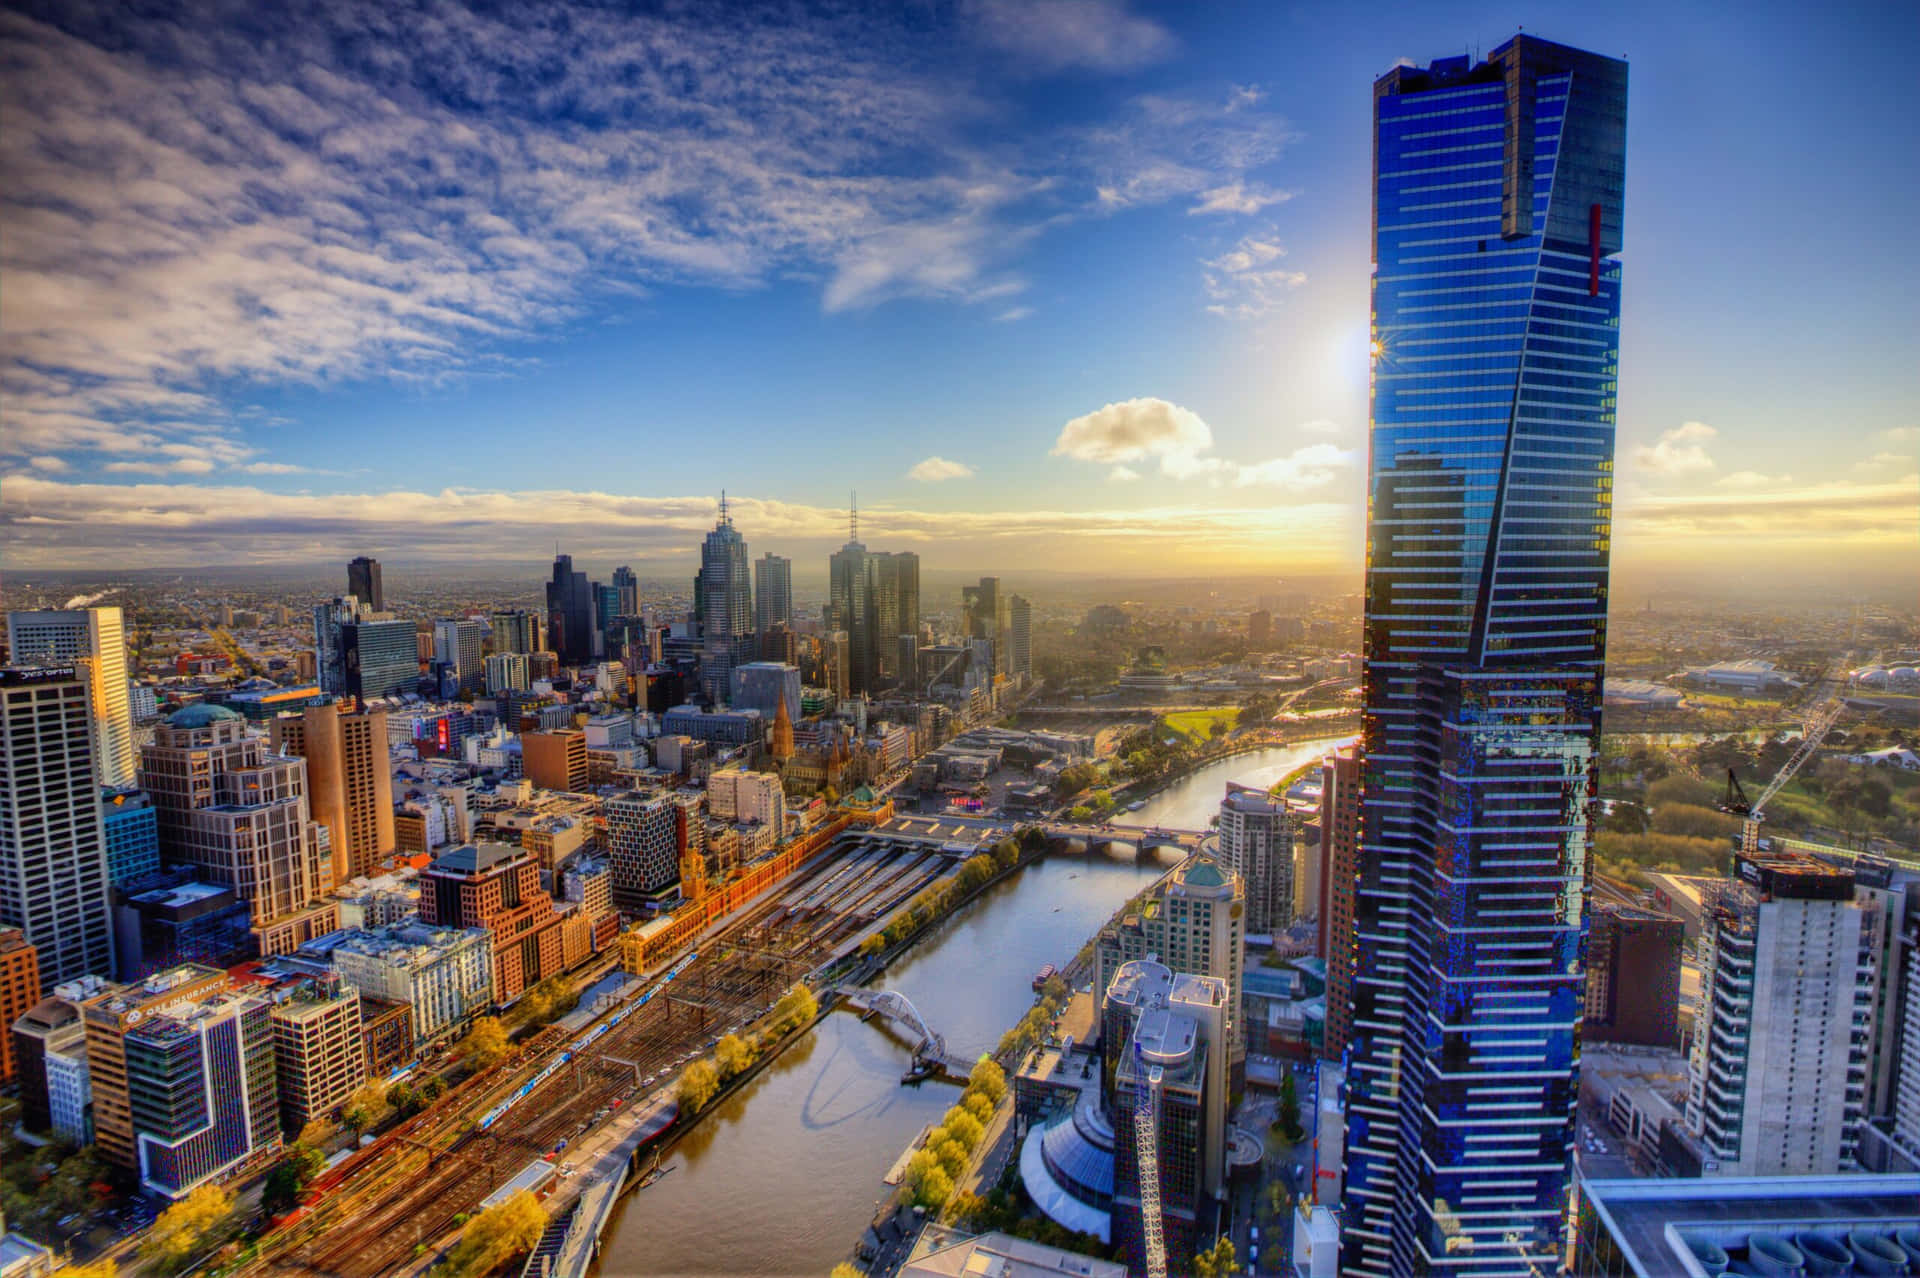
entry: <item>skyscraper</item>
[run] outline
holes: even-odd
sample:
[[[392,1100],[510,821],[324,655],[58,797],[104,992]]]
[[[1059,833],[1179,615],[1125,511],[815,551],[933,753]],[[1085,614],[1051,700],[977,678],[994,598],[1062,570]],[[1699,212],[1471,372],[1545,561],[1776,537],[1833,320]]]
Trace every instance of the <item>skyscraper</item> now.
[[[792,626],[792,610],[791,559],[768,552],[753,562],[754,576],[755,627],[757,635],[765,636],[777,625]]]
[[[385,612],[380,561],[363,556],[354,559],[348,565],[348,594],[358,599],[373,612]]]
[[[612,579],[617,604],[615,616],[623,618],[639,617],[640,613],[638,579],[630,567],[623,565],[615,569]]]
[[[570,555],[556,555],[551,578],[546,587],[548,647],[567,665],[583,665],[593,659],[593,604],[591,587],[586,574],[574,571]]]
[[[412,691],[418,683],[421,659],[414,622],[378,614],[352,596],[316,606],[313,610],[317,675],[323,691],[364,700]]]
[[[918,554],[869,551],[857,538],[857,510],[850,519],[850,541],[829,560],[829,602],[826,620],[827,632],[844,631],[848,638],[842,656],[848,693],[869,696],[916,677],[911,663],[903,661],[902,636],[913,636],[913,643],[904,650],[916,650],[920,625],[919,562]]]
[[[1239,873],[1245,888],[1246,932],[1270,935],[1290,925],[1296,913],[1294,862],[1295,824],[1284,799],[1261,788],[1229,783],[1218,813],[1220,855]]]
[[[1010,604],[998,577],[982,577],[977,585],[962,587],[963,621],[963,637],[972,640],[986,640],[991,646],[992,674],[1008,673],[1009,658]]]
[[[20,928],[37,951],[41,982],[47,987],[90,974],[107,976],[114,972],[106,850],[94,756],[93,718],[87,677],[73,665],[0,668],[0,924]]]
[[[1361,806],[1341,1270],[1344,1274],[1524,1274],[1536,1260],[1549,1267],[1563,1224],[1574,1135],[1585,872],[1598,739],[1607,600],[1625,130],[1625,64],[1519,35],[1477,64],[1463,56],[1393,70],[1375,82],[1373,385]]]
[[[732,668],[753,658],[751,586],[745,540],[734,527],[723,494],[717,524],[704,540],[696,590],[700,603],[702,689],[708,701],[723,704],[729,695]]]
[[[434,658],[454,674],[462,691],[480,691],[484,685],[484,668],[482,662],[482,637],[479,622],[463,619],[444,619],[434,622]]]
[[[1008,673],[1017,678],[1031,679],[1033,673],[1031,637],[1032,630],[1031,602],[1018,594],[1010,598],[1009,611],[1010,636]]]
[[[115,605],[77,610],[24,611],[8,613],[9,659],[16,664],[74,664],[85,673],[97,741],[96,748],[101,785],[115,787],[132,785],[135,767],[130,690],[122,609]]]
[[[348,711],[338,702],[306,707],[299,717],[284,716],[272,722],[276,748],[306,759],[309,804],[312,818],[329,830],[331,878],[338,884],[371,873],[377,863],[396,848],[386,710]]]
[[[540,649],[539,620],[535,615],[524,610],[516,610],[492,613],[489,619],[492,651],[497,654],[529,654]]]

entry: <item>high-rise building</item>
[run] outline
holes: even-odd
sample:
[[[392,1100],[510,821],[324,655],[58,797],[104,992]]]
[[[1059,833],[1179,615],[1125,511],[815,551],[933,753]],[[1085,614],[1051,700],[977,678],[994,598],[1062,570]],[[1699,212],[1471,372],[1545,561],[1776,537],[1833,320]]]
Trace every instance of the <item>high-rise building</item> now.
[[[1897,976],[1898,1003],[1894,1005],[1892,1030],[1881,1043],[1888,1060],[1888,1094],[1889,1128],[1894,1141],[1914,1163],[1920,1164],[1920,909],[1907,913],[1889,949]]]
[[[776,626],[791,627],[793,619],[791,569],[792,560],[769,552],[753,562],[755,623],[756,633],[764,638]]]
[[[618,646],[624,642],[624,629],[620,623],[620,594],[617,586],[593,582],[590,587],[594,606],[594,659],[620,655]]]
[[[1734,1176],[1826,1175],[1855,1169],[1862,1124],[1867,1116],[1873,1016],[1885,937],[1879,910],[1856,899],[1853,873],[1805,854],[1736,855],[1736,880],[1717,886],[1702,927],[1701,1009],[1693,1037],[1686,1116],[1688,1130],[1699,1140],[1703,1173]]]
[[[143,1188],[174,1200],[281,1143],[274,1036],[268,1001],[256,994],[223,987],[192,999],[174,999],[149,1012],[122,1033],[137,1168]]]
[[[281,1126],[289,1137],[297,1136],[308,1121],[329,1116],[342,1108],[368,1077],[359,992],[331,971],[321,976],[306,977],[273,992],[270,1016],[274,1043]]]
[[[489,617],[491,650],[497,654],[528,654],[540,650],[540,622],[537,616],[523,609],[492,613]]]
[[[41,1001],[42,989],[37,950],[18,927],[0,927],[0,1084],[14,1083],[17,1068],[11,1026]]]
[[[369,557],[361,556],[354,559],[348,564],[348,585],[347,594],[359,600],[371,611],[376,613],[385,611],[380,561]]]
[[[1355,950],[1354,909],[1359,867],[1359,780],[1360,758],[1357,746],[1336,749],[1322,761],[1322,789],[1319,820],[1321,866],[1318,947],[1327,964],[1326,1014],[1322,1046],[1323,1060],[1342,1061],[1350,1038]]]
[[[8,638],[11,663],[18,665],[73,665],[85,674],[95,732],[97,760],[101,785],[117,787],[133,784],[135,750],[123,613],[116,605],[75,610],[25,611],[8,613]]]
[[[491,938],[493,996],[498,1003],[507,1004],[540,981],[563,970],[561,921],[550,895],[540,885],[540,866],[531,853],[517,844],[487,842],[461,845],[437,856],[421,877],[420,920],[427,926],[485,929]]]
[[[417,1054],[433,1044],[456,1035],[493,1005],[491,935],[483,929],[458,929],[429,926],[411,919],[397,923],[336,933],[308,947],[366,999],[407,1007],[413,1052]]]
[[[756,709],[769,723],[774,719],[777,705],[784,700],[791,720],[801,718],[801,675],[797,666],[773,662],[756,661],[737,666],[733,672],[729,703],[735,710]]]
[[[1478,63],[1464,56],[1394,69],[1374,83],[1375,135],[1372,434],[1364,645],[1362,802],[1340,1271],[1353,1274],[1512,1274],[1552,1263],[1565,1218],[1574,1135],[1585,873],[1599,728],[1607,604],[1626,106],[1626,64],[1519,34]]]
[[[669,796],[631,792],[609,797],[605,803],[605,844],[611,875],[612,903],[621,910],[637,912],[648,902],[669,894],[679,881],[679,868],[687,834],[682,811]]]
[[[20,928],[37,951],[41,982],[47,987],[89,974],[109,976],[113,970],[107,857],[94,752],[95,720],[85,673],[73,665],[0,668],[0,924]]]
[[[745,540],[734,527],[723,494],[718,521],[703,543],[696,591],[699,601],[698,621],[701,629],[700,675],[703,693],[711,703],[724,703],[730,692],[732,668],[753,658],[751,586]]]
[[[641,616],[638,581],[631,568],[623,565],[615,569],[612,578],[615,595],[615,616],[621,618],[636,618]]]
[[[852,540],[829,558],[828,631],[845,631],[844,672],[848,694],[872,696],[916,677],[916,671],[902,659],[902,637],[910,639],[904,651],[917,651],[920,622],[919,564],[918,554],[870,551],[856,540]]]
[[[133,1089],[145,1084],[144,1071],[136,1071],[130,1058],[125,1037],[132,1031],[175,1002],[191,1003],[229,987],[227,975],[218,969],[186,965],[158,973],[143,982],[111,986],[80,1004],[85,1026],[85,1052],[93,1101],[96,1144],[101,1155],[124,1169],[141,1170],[141,1153],[136,1143],[137,1127]],[[276,1108],[270,1099],[265,1107],[270,1113]]]
[[[548,649],[554,652],[565,665],[585,665],[593,659],[594,610],[591,586],[586,574],[574,571],[570,555],[556,555],[551,578],[546,587]]]
[[[1270,935],[1290,925],[1294,916],[1294,822],[1283,799],[1263,789],[1229,782],[1218,815],[1220,855],[1239,874],[1245,893],[1246,908],[1245,929],[1250,933]]]
[[[846,638],[841,655],[846,688],[840,693],[843,697],[851,693],[866,694],[873,690],[875,679],[871,646],[868,553],[864,545],[854,538],[829,557],[829,598],[826,617],[827,631],[845,632]]]
[[[392,777],[388,751],[388,713],[383,709],[348,711],[340,702],[306,707],[300,716],[277,717],[272,724],[275,747],[306,760],[308,799],[313,819],[325,826],[330,834],[330,873],[335,884],[372,873],[380,860],[395,851],[396,837],[393,821]]]
[[[413,691],[419,682],[421,658],[415,622],[375,613],[352,597],[316,606],[313,610],[316,672],[323,692],[364,700]]]
[[[1584,1004],[1583,1035],[1589,1042],[1616,1042],[1672,1049],[1679,1047],[1678,1009],[1684,927],[1683,919],[1655,911],[1597,901],[1591,916]]]
[[[510,651],[490,654],[484,660],[484,678],[485,690],[490,696],[512,691],[525,692],[531,690],[531,669],[527,652]]]
[[[577,729],[566,728],[544,733],[529,732],[521,734],[522,774],[541,788],[576,793],[585,791],[589,783],[588,750],[585,733]]]
[[[228,884],[197,881],[195,867],[177,866],[115,888],[113,893],[117,976],[122,981],[136,981],[158,972],[187,963],[225,969],[254,958],[258,951],[249,904]]]
[[[1016,678],[1030,680],[1033,675],[1031,602],[1021,595],[1012,595],[1009,605],[1009,674]]]
[[[1009,598],[1002,589],[1000,579],[996,577],[982,577],[976,586],[962,586],[963,622],[963,639],[987,641],[991,655],[990,675],[1009,674],[1011,621]]]
[[[92,1102],[85,1046],[85,1031],[79,1003],[57,994],[41,1001],[11,1023],[10,1033],[21,1102],[21,1126],[29,1132],[50,1134],[77,1146],[93,1143]]]
[[[338,912],[324,899],[336,881],[327,827],[314,818],[308,794],[308,766],[302,759],[270,754],[262,740],[247,733],[245,721],[234,711],[202,702],[182,708],[156,729],[153,743],[142,749],[140,780],[155,806],[163,856],[169,861],[193,866],[203,880],[228,886],[248,903],[262,954],[286,953],[313,935],[330,931]]]
[[[482,639],[481,625],[476,621],[461,619],[445,619],[434,622],[434,659],[454,675],[462,692],[477,692],[483,688]]]
[[[119,885],[159,870],[159,846],[156,814],[150,797],[136,787],[103,790],[101,798],[103,827],[106,844],[109,883]]]

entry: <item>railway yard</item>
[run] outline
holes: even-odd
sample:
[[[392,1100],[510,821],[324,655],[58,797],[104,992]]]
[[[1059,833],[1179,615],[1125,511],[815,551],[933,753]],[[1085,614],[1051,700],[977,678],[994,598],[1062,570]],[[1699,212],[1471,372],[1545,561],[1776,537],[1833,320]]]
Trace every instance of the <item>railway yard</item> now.
[[[544,1029],[501,1063],[483,1072],[317,1181],[307,1210],[267,1237],[248,1272],[356,1276],[403,1271],[421,1248],[433,1251],[457,1222],[530,1161],[548,1155],[565,1167],[565,1148],[619,1109],[673,1084],[683,1066],[707,1051],[720,1035],[752,1025],[796,981],[854,946],[893,911],[954,869],[970,848],[881,832],[847,832],[817,862],[646,979],[638,993],[582,1030]]]

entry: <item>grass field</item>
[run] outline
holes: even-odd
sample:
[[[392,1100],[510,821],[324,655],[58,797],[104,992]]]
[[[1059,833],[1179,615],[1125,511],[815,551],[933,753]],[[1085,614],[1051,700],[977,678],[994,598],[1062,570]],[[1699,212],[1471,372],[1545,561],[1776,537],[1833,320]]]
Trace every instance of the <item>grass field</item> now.
[[[1202,743],[1210,739],[1214,723],[1222,723],[1229,731],[1235,726],[1239,712],[1237,708],[1226,708],[1177,712],[1165,716],[1168,725],[1186,736],[1193,742]]]

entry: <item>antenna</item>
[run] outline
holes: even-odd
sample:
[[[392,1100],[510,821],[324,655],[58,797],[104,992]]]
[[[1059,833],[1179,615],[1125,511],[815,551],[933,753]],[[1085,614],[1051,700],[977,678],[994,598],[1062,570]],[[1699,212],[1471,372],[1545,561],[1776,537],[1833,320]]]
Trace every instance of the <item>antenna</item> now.
[[[723,489],[720,497],[719,508],[719,524],[726,527],[729,523],[728,504],[725,490]]]
[[[850,544],[858,543],[858,521],[857,492],[850,490]]]

